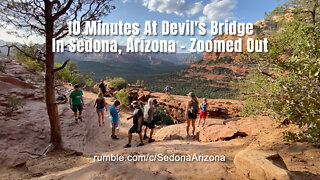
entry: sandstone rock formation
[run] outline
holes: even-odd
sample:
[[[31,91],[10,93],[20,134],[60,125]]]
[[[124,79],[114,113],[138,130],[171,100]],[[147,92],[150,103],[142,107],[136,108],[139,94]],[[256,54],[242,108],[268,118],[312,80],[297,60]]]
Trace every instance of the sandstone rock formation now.
[[[275,152],[270,151],[250,150],[245,150],[241,151],[237,154],[236,155],[234,159],[234,163],[239,174],[247,178],[252,179],[263,179],[267,180],[271,179],[276,180],[291,180],[290,175],[288,170],[287,169],[286,165],[280,155]]]

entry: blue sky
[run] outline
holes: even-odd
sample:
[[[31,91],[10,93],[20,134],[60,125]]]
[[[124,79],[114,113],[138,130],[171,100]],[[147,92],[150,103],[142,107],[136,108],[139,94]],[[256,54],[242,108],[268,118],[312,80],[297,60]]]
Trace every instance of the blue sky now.
[[[184,22],[187,20],[198,20],[207,23],[207,29],[211,28],[208,23],[212,20],[224,21],[225,19],[234,20],[241,22],[250,22],[254,23],[259,20],[263,19],[265,12],[270,12],[280,3],[276,0],[119,0],[112,3],[117,8],[103,20],[107,22],[116,22],[120,21],[129,22],[139,22],[143,30],[144,20],[156,20],[159,24],[163,20],[167,20],[173,22]],[[189,37],[179,36],[164,37],[160,36],[156,37],[147,37],[147,39],[169,39],[178,40],[180,44],[190,45]],[[212,36],[209,35],[205,36],[196,36],[197,39],[207,40],[212,38]],[[120,44],[125,44],[125,37],[118,37]]]
[[[187,20],[198,20],[203,22],[207,22],[207,29],[210,29],[209,22],[212,20],[224,21],[225,19],[234,20],[241,22],[251,22],[253,23],[264,18],[264,13],[272,11],[279,3],[277,0],[115,0],[111,3],[116,7],[107,17],[103,18],[103,22],[116,22],[120,21],[133,23],[136,22],[140,23],[142,32],[145,20],[154,20],[158,21],[160,27],[162,20],[167,20],[171,22],[184,22]],[[190,45],[189,36],[173,36],[165,37],[160,36],[156,37],[147,37],[147,39],[171,39],[179,41],[179,45]],[[0,30],[0,39],[8,41],[21,41],[21,40],[5,34],[5,32]],[[121,45],[125,45],[127,36],[121,37],[111,37],[118,40]],[[212,36],[209,35],[205,36],[196,36],[196,38],[204,40],[212,39]],[[25,41],[27,43],[31,41],[41,42],[41,37],[30,37],[31,40]],[[110,39],[109,36],[105,38]],[[103,36],[98,38],[104,38]]]

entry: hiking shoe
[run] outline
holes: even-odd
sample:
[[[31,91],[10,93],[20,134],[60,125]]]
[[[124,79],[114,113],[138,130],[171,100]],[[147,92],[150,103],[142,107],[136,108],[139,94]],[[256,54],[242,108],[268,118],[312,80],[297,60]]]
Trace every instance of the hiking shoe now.
[[[111,137],[113,138],[111,139],[118,140],[119,139],[116,135]]]
[[[146,136],[145,134],[143,139],[145,140],[149,138],[147,135]]]
[[[101,127],[101,124],[99,124],[99,127]]]
[[[78,118],[75,118],[75,122],[78,123]]]
[[[136,147],[145,146],[143,145],[145,144],[141,143]]]
[[[83,121],[81,116],[78,117],[81,122]]]
[[[131,145],[127,144],[127,145],[123,147],[125,148],[131,148]]]
[[[155,142],[155,140],[151,138],[150,137],[148,142],[150,143]]]

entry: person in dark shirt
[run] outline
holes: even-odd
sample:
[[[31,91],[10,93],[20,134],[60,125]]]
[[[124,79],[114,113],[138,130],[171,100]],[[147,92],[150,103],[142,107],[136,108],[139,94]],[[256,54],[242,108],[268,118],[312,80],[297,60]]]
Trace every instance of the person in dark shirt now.
[[[133,125],[130,129],[128,133],[128,143],[125,147],[125,148],[129,148],[131,147],[132,135],[134,133],[138,133],[139,135],[140,140],[140,144],[137,146],[142,146],[144,145],[142,137],[142,132],[141,134],[142,127],[143,113],[138,102],[135,101],[131,104],[135,109],[132,116],[128,117],[127,120],[133,118]]]
[[[99,86],[100,91],[105,97],[106,93],[106,88],[103,80],[101,80],[101,84],[100,82]]]

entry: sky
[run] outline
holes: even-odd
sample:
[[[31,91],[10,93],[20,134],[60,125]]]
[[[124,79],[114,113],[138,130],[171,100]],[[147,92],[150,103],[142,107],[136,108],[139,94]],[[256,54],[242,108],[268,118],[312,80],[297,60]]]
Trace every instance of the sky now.
[[[116,7],[107,17],[102,18],[103,22],[116,22],[120,21],[133,23],[134,22],[138,22],[141,26],[143,31],[144,23],[147,20],[156,20],[159,24],[163,20],[167,20],[171,22],[184,22],[187,20],[191,20],[203,22],[206,22],[209,30],[210,21],[216,20],[222,22],[227,19],[230,21],[236,20],[238,22],[249,22],[253,23],[264,18],[264,14],[273,10],[280,3],[276,0],[114,0],[111,4]],[[5,41],[22,42],[27,43],[34,42],[38,43],[43,41],[42,37],[34,36],[27,40],[22,40],[11,35],[6,34],[3,30],[0,29],[0,39]],[[146,39],[165,39],[167,40],[172,39],[177,41],[182,45],[186,45],[190,44],[190,36],[173,36],[165,37],[159,36],[157,37],[146,37]],[[110,37],[117,40],[121,46],[126,44],[126,37],[116,36],[118,37]],[[196,36],[197,39],[208,40],[214,38],[209,34],[205,36]]]

